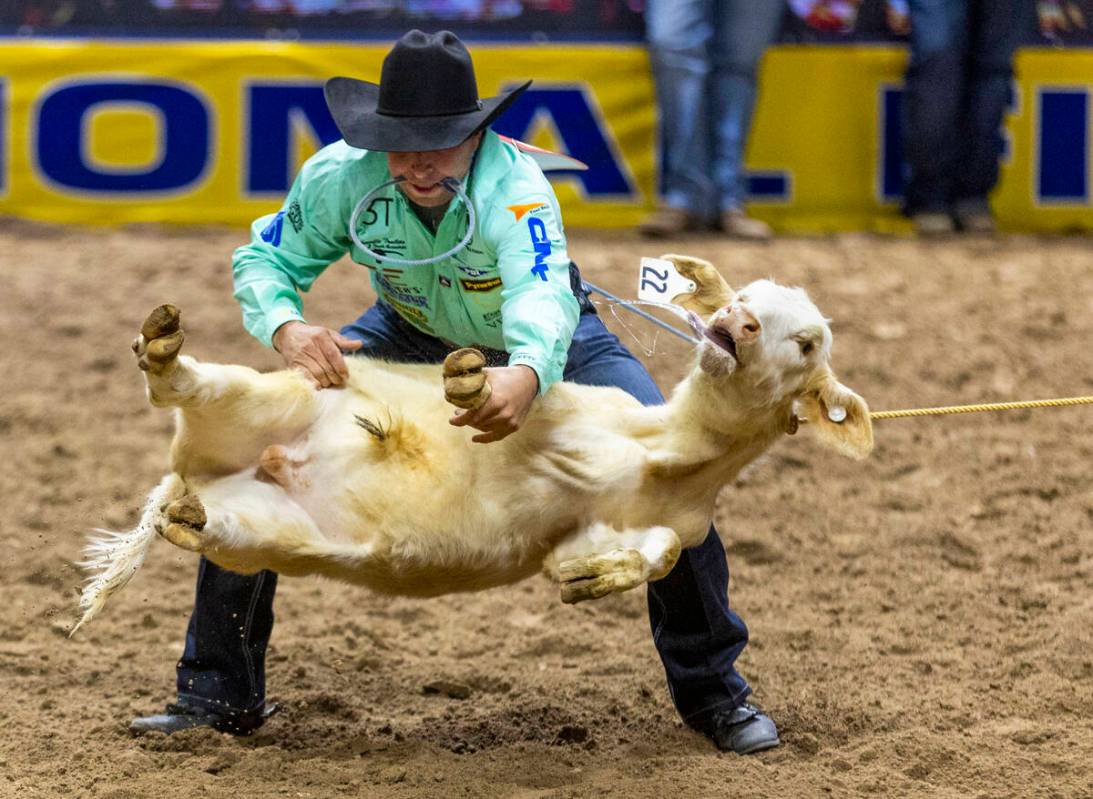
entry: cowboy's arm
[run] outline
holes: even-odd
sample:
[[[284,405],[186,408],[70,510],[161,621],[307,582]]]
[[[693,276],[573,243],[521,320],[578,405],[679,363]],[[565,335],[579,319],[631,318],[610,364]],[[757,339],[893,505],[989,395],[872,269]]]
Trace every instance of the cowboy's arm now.
[[[304,371],[319,386],[341,385],[348,372],[340,351],[359,348],[359,342],[353,342],[326,328],[310,325],[304,320],[300,291],[307,291],[318,276],[347,249],[344,220],[336,203],[330,208],[331,193],[323,178],[331,170],[322,168],[320,156],[318,165],[309,161],[298,176],[280,212],[257,219],[253,224],[250,243],[236,249],[233,258],[234,295],[242,308],[245,328],[263,343],[279,350],[287,365]]]
[[[565,237],[553,198],[543,196],[541,205],[515,220],[512,213],[499,214],[495,224],[502,229],[497,239],[498,266],[502,282],[502,331],[511,366],[522,364],[532,369],[538,377],[538,391],[541,395],[561,379],[573,334],[579,318],[579,305],[572,291],[569,275],[569,259]]]
[[[272,337],[277,328],[291,320],[304,321],[300,292],[306,292],[319,275],[348,249],[346,221],[338,211],[338,202],[330,197],[331,170],[325,162],[325,149],[308,160],[296,178],[281,210],[277,213],[261,217],[251,225],[251,242],[236,249],[233,256],[234,295],[242,308],[244,327],[266,346],[272,346]]]
[[[520,428],[536,396],[561,379],[570,343],[579,315],[579,307],[569,284],[569,260],[561,227],[557,222],[556,206],[544,196],[530,219],[527,211],[519,216],[508,207],[487,221],[486,229],[495,246],[502,283],[502,333],[509,356],[509,366],[487,369],[492,394],[478,410],[457,413],[450,422],[457,426],[469,425],[483,432],[471,439],[482,444],[500,440]]]

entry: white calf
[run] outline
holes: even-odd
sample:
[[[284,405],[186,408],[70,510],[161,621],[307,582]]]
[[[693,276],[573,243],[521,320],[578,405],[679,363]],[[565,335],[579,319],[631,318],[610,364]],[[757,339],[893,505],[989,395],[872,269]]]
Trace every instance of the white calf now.
[[[682,300],[701,339],[695,367],[661,407],[645,407],[619,389],[560,383],[536,401],[522,428],[499,443],[471,444],[472,431],[447,424],[451,410],[441,392],[442,367],[350,358],[347,387],[318,391],[294,370],[264,375],[246,367],[205,363],[178,354],[183,338],[176,308],[161,305],[148,319],[134,345],[153,405],[176,407],[177,430],[171,449],[172,470],[152,493],[137,528],[128,533],[108,534],[89,543],[87,565],[94,573],[81,598],[82,625],[133,575],[156,533],[231,570],[247,573],[269,568],[285,575],[321,574],[392,594],[428,596],[508,584],[543,569],[560,582],[562,601],[575,602],[629,589],[667,574],[684,548],[705,539],[718,490],[783,434],[795,432],[800,414],[823,441],[852,456],[864,457],[872,448],[872,433],[865,401],[836,381],[828,366],[831,338],[827,322],[803,291],[759,280],[735,294],[707,262],[667,255],[700,289]],[[448,400],[468,406],[484,394],[480,355],[466,349],[450,356],[443,372]]]

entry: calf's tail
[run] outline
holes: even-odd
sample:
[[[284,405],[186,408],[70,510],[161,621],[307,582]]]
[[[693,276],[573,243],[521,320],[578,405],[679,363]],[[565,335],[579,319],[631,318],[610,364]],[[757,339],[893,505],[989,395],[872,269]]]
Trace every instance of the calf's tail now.
[[[83,552],[85,559],[78,564],[89,573],[79,601],[82,616],[69,633],[70,637],[82,626],[96,616],[103,608],[109,597],[126,585],[143,563],[149,546],[157,534],[156,522],[163,523],[163,506],[185,495],[185,483],[180,475],[172,473],[165,476],[148,495],[139,521],[131,531],[115,532],[97,528],[89,538]]]

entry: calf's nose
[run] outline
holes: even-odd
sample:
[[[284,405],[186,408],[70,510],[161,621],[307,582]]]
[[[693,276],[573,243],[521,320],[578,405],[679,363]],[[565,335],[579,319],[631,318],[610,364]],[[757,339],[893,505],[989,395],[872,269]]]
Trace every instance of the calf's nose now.
[[[761,326],[759,322],[751,312],[740,306],[733,306],[723,321],[733,339],[739,344],[746,344],[754,342],[760,334]]]

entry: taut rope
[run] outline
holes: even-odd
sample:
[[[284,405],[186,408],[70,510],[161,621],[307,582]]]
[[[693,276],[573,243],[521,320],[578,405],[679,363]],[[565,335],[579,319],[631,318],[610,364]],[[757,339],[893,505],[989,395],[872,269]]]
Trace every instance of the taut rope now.
[[[967,405],[871,412],[870,417],[874,420],[933,415],[942,415],[988,411],[996,411],[1030,408],[1073,406],[1084,404],[1093,404],[1093,396],[1076,397]]]

